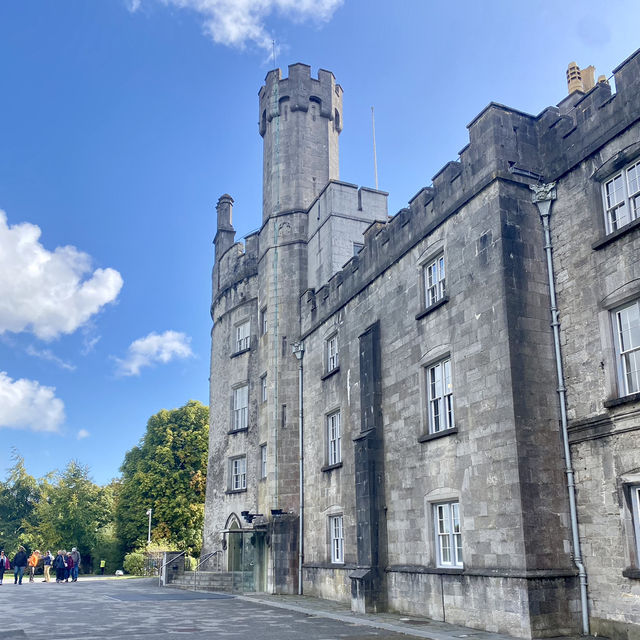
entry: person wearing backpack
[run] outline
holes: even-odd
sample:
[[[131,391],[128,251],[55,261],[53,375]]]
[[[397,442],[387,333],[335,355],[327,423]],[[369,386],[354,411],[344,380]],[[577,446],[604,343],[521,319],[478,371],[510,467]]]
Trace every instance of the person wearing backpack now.
[[[59,583],[64,582],[65,568],[66,562],[62,550],[59,550],[54,560],[53,561],[52,565],[56,572],[56,582]]]

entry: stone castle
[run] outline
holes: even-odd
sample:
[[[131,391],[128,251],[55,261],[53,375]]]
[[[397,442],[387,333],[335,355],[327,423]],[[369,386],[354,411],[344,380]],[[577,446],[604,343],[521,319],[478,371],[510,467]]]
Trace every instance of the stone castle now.
[[[259,94],[259,131],[264,141],[262,226],[236,243],[230,195],[218,199],[213,273],[210,448],[203,554],[215,554],[240,590],[306,594],[348,602],[357,611],[394,610],[530,639],[588,632],[622,640],[640,639],[640,50],[614,69],[615,92],[604,77],[593,83],[593,70],[569,66],[570,95],[536,117],[492,102],[468,126],[470,143],[394,216],[387,215],[387,193],[339,181],[338,139],[342,128],[342,89],[331,72],[320,70],[314,79],[307,65],[292,64],[285,79],[279,69],[269,72]]]

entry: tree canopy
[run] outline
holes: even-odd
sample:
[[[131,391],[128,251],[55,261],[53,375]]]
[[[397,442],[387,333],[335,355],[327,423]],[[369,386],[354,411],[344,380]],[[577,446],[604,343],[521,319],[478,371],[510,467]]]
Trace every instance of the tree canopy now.
[[[172,410],[162,410],[149,419],[145,434],[138,445],[126,453],[121,469],[122,479],[116,490],[116,533],[128,551],[146,543],[148,522],[147,509],[152,509],[152,540],[165,541],[180,548],[199,553],[202,544],[208,444],[208,408],[197,401],[190,401],[183,407]]]

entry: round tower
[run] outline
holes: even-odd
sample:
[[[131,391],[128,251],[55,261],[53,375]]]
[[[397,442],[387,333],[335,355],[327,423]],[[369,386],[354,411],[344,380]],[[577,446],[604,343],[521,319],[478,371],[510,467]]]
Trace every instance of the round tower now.
[[[342,127],[342,89],[330,71],[319,70],[317,79],[311,78],[309,65],[298,63],[289,66],[289,77],[282,79],[280,68],[269,72],[259,93],[259,131],[264,140],[263,151],[263,223],[270,216],[281,212],[306,210],[316,196],[329,180],[339,178],[339,160],[338,137]]]

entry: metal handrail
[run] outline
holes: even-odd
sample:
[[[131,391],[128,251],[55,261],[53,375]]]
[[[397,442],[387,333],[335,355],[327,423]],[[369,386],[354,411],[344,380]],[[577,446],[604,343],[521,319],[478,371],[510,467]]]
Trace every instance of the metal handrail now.
[[[222,550],[217,550],[210,553],[205,556],[205,557],[200,559],[200,562],[196,566],[194,570],[194,590],[197,590],[197,577],[199,569],[201,565],[212,557],[218,554],[222,553]],[[219,569],[219,560],[218,562],[218,571]]]
[[[163,571],[167,565],[169,565],[182,556],[186,555],[186,550],[176,556],[161,565],[159,572],[159,586],[162,586],[162,579]]]

